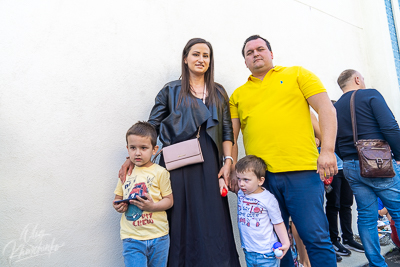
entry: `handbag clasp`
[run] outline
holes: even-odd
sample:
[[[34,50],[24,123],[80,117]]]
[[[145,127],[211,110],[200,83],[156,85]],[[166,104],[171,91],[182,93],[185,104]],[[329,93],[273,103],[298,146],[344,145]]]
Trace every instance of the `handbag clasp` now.
[[[383,165],[383,161],[382,158],[377,158],[376,161],[378,168],[381,169]]]

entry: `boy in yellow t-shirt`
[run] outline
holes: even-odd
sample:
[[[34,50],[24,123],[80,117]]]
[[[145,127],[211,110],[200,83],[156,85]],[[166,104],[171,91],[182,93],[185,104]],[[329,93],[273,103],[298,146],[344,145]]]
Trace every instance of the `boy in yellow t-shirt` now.
[[[146,122],[138,122],[129,129],[126,135],[127,147],[130,160],[136,165],[131,175],[127,176],[124,184],[119,179],[115,192],[115,198],[113,204],[114,209],[121,213],[126,213],[121,218],[120,225],[121,227],[120,234],[123,241],[123,253],[125,266],[134,266],[138,267],[153,266],[166,266],[167,262],[170,242],[168,233],[169,231],[167,216],[165,211],[173,206],[173,198],[169,176],[169,172],[164,168],[156,164],[152,163],[151,158],[158,150],[156,143],[157,135],[153,126]],[[125,199],[128,202],[117,202]]]

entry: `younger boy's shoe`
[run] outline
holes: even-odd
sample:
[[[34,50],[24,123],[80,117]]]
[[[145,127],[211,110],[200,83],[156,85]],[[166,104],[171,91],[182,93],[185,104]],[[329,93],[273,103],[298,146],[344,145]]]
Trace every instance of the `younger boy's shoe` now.
[[[336,255],[336,260],[337,262],[341,262],[342,261],[342,257],[337,254]]]
[[[350,251],[343,246],[339,241],[334,241],[336,242],[332,242],[333,247],[337,255],[344,256],[349,256],[351,255],[351,251]]]
[[[343,244],[345,248],[359,252],[363,253],[365,252],[364,249],[363,245],[360,244],[353,239],[348,240],[344,239],[343,240]]]

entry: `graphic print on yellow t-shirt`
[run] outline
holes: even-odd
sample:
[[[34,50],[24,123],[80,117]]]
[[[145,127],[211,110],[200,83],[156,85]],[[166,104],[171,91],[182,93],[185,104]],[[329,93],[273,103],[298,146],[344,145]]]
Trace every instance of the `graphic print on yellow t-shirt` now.
[[[169,176],[169,172],[164,168],[154,163],[151,167],[135,167],[131,175],[126,177],[126,182],[122,185],[120,179],[114,192],[114,193],[126,199],[130,197],[142,196],[146,193],[152,198],[155,203],[161,200],[164,196],[169,196],[172,192]],[[138,240],[147,240],[157,238],[168,234],[169,228],[166,213],[165,211],[153,212],[143,211],[133,204],[128,204],[128,210],[121,217],[120,226],[121,224],[121,239],[130,238]]]

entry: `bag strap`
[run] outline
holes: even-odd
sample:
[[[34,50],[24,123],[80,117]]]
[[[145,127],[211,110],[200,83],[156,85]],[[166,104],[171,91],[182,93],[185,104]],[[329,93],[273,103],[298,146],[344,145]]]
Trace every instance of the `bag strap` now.
[[[206,83],[204,86],[203,96],[202,100],[205,105],[206,88]],[[201,124],[198,129],[198,131],[196,137],[198,140],[200,136],[200,132]]]
[[[355,90],[351,97],[350,102],[350,110],[352,123],[353,137],[354,145],[356,146],[358,140],[357,125],[356,120],[355,103],[355,96],[357,92],[357,90]]]
[[[155,163],[156,158],[160,155],[163,149],[162,149],[158,150],[158,151],[153,158],[152,162]]]

